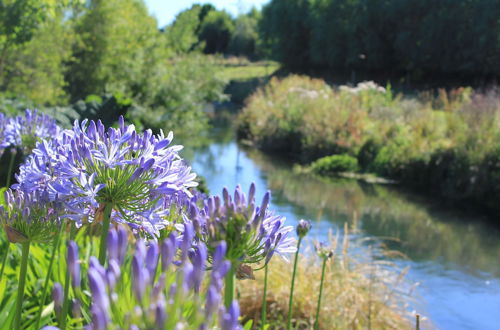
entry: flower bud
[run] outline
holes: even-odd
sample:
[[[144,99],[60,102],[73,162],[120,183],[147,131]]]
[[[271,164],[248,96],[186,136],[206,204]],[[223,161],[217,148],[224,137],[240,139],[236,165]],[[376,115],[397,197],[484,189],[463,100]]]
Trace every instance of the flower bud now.
[[[300,239],[306,236],[309,231],[311,227],[311,225],[310,221],[305,220],[301,219],[298,224],[296,228],[296,232]]]

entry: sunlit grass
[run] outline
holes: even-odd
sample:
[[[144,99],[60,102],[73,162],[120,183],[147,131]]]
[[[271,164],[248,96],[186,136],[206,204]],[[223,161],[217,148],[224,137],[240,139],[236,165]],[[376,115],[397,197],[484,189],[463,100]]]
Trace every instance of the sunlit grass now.
[[[341,240],[337,237],[331,237],[331,245],[337,252],[327,264],[322,302],[319,321],[320,329],[411,329],[413,325],[413,316],[407,309],[412,300],[413,285],[404,278],[408,269],[398,269],[389,262],[378,260],[374,257],[376,253],[381,253],[369,248],[374,256],[361,258],[353,258],[349,251],[349,234]],[[314,323],[321,272],[321,264],[319,258],[310,251],[306,251],[300,258],[294,296],[293,319],[294,326],[303,329],[312,329]],[[282,329],[287,317],[289,290],[292,272],[292,263],[274,257],[270,264],[267,293],[267,320],[272,329]],[[256,281],[240,281],[240,306],[245,320],[253,319],[255,325],[260,319],[264,271],[256,272]]]

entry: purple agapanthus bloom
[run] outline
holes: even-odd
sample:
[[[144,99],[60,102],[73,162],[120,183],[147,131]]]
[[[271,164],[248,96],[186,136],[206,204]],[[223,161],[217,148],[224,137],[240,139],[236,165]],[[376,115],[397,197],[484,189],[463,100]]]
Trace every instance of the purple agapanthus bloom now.
[[[51,139],[59,135],[61,130],[54,119],[47,115],[41,113],[36,110],[31,110],[27,109],[24,114],[9,119],[4,129],[4,142],[8,146],[19,148],[27,155],[31,153],[31,150],[35,148],[36,144],[43,139]],[[0,118],[3,122],[4,119]]]
[[[21,191],[14,191],[9,189],[5,193],[5,202],[6,206],[0,205],[0,223],[5,230],[9,241],[13,243],[33,242],[38,243],[45,243],[51,241],[58,231],[61,225],[60,219],[61,209],[61,205],[56,202],[50,202],[48,194],[41,192],[36,192],[28,193]]]
[[[158,135],[153,135],[151,130],[146,130],[143,134],[137,133],[133,125],[125,126],[123,117],[119,117],[119,128],[105,128],[101,122],[88,121],[76,122],[72,130],[64,131],[55,141],[41,141],[33,151],[33,155],[21,168],[17,179],[19,184],[16,188],[26,190],[47,190],[50,196],[64,202],[67,212],[64,216],[74,220],[80,225],[84,222],[100,221],[105,205],[111,205],[113,210],[111,216],[114,221],[129,224],[152,236],[157,235],[159,230],[167,225],[165,218],[167,214],[158,209],[165,206],[172,199],[179,200],[192,198],[189,189],[198,185],[194,180],[196,176],[178,154],[183,146],[169,146],[173,137],[172,132],[166,136],[162,132]]]
[[[120,255],[125,254],[129,246],[125,227],[119,225],[117,229],[111,229],[108,236],[108,258],[107,267],[102,266],[95,257],[91,257],[88,265],[86,280],[87,285],[83,284],[91,294],[91,304],[86,314],[90,315],[91,323],[88,327],[92,329],[120,328],[161,329],[171,328],[208,329],[217,324],[223,329],[240,329],[239,319],[239,309],[236,302],[227,310],[222,306],[221,292],[223,280],[230,267],[229,261],[225,260],[226,244],[222,242],[215,246],[216,253],[213,258],[211,271],[206,269],[208,255],[206,246],[202,243],[193,244],[192,228],[185,228],[185,234],[180,238],[172,234],[162,242],[137,240],[131,248],[133,259],[120,260]],[[72,251],[68,253],[68,263],[73,264],[78,255],[77,247],[71,242]]]
[[[0,112],[0,157],[2,156],[4,149],[8,147],[11,143],[7,140],[7,136],[5,134],[7,125],[9,121],[5,114]]]
[[[265,194],[260,206],[255,206],[255,184],[251,184],[247,200],[239,185],[235,188],[234,196],[230,196],[228,190],[224,187],[222,199],[218,196],[208,198],[200,211],[194,203],[190,207],[190,217],[195,227],[201,240],[210,247],[216,242],[225,241],[227,245],[227,258],[236,263],[253,264],[263,261],[267,263],[273,254],[277,253],[284,257],[288,254],[296,251],[294,240],[289,234],[294,227],[284,226],[285,218],[273,214],[268,208],[270,197],[270,191]]]

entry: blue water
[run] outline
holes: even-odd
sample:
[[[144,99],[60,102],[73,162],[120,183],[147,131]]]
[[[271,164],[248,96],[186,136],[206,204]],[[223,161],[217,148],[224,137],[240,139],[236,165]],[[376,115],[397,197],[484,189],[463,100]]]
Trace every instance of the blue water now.
[[[406,193],[393,187],[367,184],[352,180],[340,179],[327,181],[294,171],[285,161],[253,150],[243,148],[226,135],[224,140],[215,141],[209,147],[196,150],[192,159],[193,169],[206,178],[208,187],[212,194],[220,194],[223,187],[233,188],[239,183],[245,191],[252,181],[256,183],[258,200],[268,188],[273,193],[271,208],[287,218],[287,223],[293,225],[301,218],[309,219],[314,223],[310,236],[325,241],[329,230],[342,230],[345,222],[356,229],[355,237],[375,237],[374,243],[400,252],[406,256],[386,257],[401,268],[410,266],[407,278],[412,282],[419,283],[414,295],[416,302],[412,307],[416,312],[429,318],[425,328],[456,329],[500,329],[500,233],[495,227],[486,224],[480,216],[462,214],[441,205],[432,203],[428,199]],[[398,240],[387,240],[387,236]]]

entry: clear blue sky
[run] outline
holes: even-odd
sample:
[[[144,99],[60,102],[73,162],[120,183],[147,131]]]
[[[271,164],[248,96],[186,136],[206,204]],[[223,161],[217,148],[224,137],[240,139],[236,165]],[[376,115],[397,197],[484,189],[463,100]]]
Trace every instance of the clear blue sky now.
[[[246,12],[254,6],[257,8],[261,8],[261,6],[270,0],[210,0],[212,1],[202,0],[144,0],[151,14],[157,18],[159,27],[162,27],[172,22],[177,14],[181,11],[190,7],[196,3],[210,3],[218,9],[224,9],[235,16],[242,12]]]

